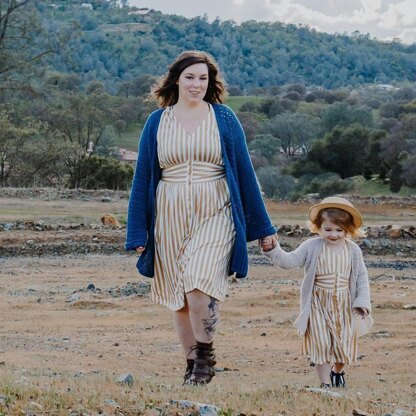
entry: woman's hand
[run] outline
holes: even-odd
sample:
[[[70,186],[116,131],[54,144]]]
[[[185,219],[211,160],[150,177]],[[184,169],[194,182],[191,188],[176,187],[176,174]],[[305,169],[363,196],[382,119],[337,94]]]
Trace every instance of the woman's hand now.
[[[362,320],[363,319],[369,315],[369,311],[366,308],[358,307],[353,309],[356,309],[361,316]]]
[[[266,252],[270,251],[276,247],[277,243],[277,236],[275,235],[272,235],[259,239],[259,246],[261,247],[262,251]]]
[[[135,250],[137,254],[142,254],[143,250],[144,252],[144,247],[136,247]]]

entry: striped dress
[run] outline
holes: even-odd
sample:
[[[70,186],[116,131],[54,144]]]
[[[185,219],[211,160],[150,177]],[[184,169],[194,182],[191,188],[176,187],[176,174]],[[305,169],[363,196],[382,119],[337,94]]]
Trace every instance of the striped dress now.
[[[179,310],[185,306],[185,293],[197,289],[220,301],[224,300],[227,292],[229,263],[235,238],[235,232],[232,218],[230,198],[222,157],[220,138],[214,111],[210,104],[208,115],[192,134],[187,133],[174,115],[173,108],[169,107],[163,112],[157,135],[158,156],[162,174],[156,193],[155,256],[155,274],[152,284],[151,299],[166,306],[173,311]]]
[[[310,357],[311,361],[317,364],[332,363],[336,362],[348,364],[357,360],[357,338],[353,326],[349,283],[351,272],[351,256],[347,243],[338,255],[324,244],[318,259],[317,270],[313,289],[309,322],[303,341],[302,352]]]

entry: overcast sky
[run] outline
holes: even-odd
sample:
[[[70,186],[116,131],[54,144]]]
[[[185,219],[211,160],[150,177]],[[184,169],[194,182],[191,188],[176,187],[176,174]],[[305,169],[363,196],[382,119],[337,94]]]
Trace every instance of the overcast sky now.
[[[416,43],[416,0],[202,0],[129,0],[129,6],[145,7],[159,10],[165,13],[193,17],[207,14],[210,21],[218,17],[222,20],[232,19],[239,23],[246,20],[281,21],[281,22],[307,25],[320,31],[332,33],[351,33],[356,30],[364,34],[370,33],[371,37],[375,37],[381,40],[391,40],[396,37],[400,38],[403,43]]]

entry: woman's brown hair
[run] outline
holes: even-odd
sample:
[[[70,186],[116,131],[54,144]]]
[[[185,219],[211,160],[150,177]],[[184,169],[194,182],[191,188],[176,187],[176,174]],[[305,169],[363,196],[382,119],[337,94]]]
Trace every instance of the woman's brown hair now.
[[[226,95],[225,83],[220,74],[219,68],[213,57],[205,52],[192,50],[181,53],[170,66],[168,72],[154,88],[152,92],[153,96],[158,100],[160,107],[166,107],[176,104],[178,100],[178,87],[177,82],[182,72],[188,67],[192,65],[202,63],[207,65],[208,69],[208,88],[204,100],[212,104],[217,103],[222,103]]]
[[[352,215],[346,211],[338,208],[328,208],[320,210],[318,214],[314,220],[309,222],[309,228],[311,232],[316,233],[320,232],[323,221],[327,219],[341,228],[349,235],[353,238],[363,237],[364,235],[359,228],[355,227]]]

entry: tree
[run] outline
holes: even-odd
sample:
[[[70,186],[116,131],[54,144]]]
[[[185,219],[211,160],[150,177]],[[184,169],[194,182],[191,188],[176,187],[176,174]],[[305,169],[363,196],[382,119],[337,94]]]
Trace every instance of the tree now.
[[[368,154],[364,164],[363,173],[365,179],[370,180],[373,174],[378,174],[381,178],[385,178],[389,169],[386,165],[381,157],[381,142],[387,137],[387,132],[383,130],[379,130],[371,133],[370,138]]]
[[[416,154],[415,154],[411,156],[410,156],[405,160],[402,162],[401,167],[402,173],[401,178],[406,186],[413,188],[416,188]]]
[[[308,154],[308,160],[319,164],[323,170],[338,173],[342,179],[353,176],[362,174],[363,172],[368,153],[370,136],[371,131],[358,125],[354,125],[347,128],[336,127],[331,132],[326,134],[323,139],[316,140],[313,144]]]
[[[317,120],[310,117],[304,114],[296,113],[283,113],[264,123],[263,128],[264,133],[270,135],[279,140],[282,151],[288,156],[293,156],[298,153],[307,153],[311,142],[316,136],[318,130],[317,127]]]
[[[82,178],[80,184],[84,189],[98,189],[103,188],[115,190],[127,190],[131,183],[133,175],[133,168],[129,165],[122,163],[118,160],[96,156],[92,156],[91,158],[83,159],[80,168],[82,173],[81,176]]]
[[[39,62],[48,55],[58,51],[61,43],[67,40],[69,31],[64,36],[61,30],[48,33],[42,25],[34,1],[30,0],[7,0],[0,2],[0,96],[7,90],[32,89],[31,81],[43,68],[38,66]]]
[[[67,155],[66,162],[69,169],[71,187],[80,187],[83,173],[81,168],[85,159],[92,155],[99,145],[107,125],[110,124],[118,118],[113,103],[113,98],[99,88],[95,82],[89,89],[91,93],[87,96],[80,93],[70,93],[62,97],[58,107],[55,103],[51,103],[51,108],[45,116],[45,120],[55,129],[61,133],[64,140],[74,145],[74,150],[71,155]]]
[[[9,180],[10,185],[18,187],[43,186],[49,186],[66,185],[68,170],[64,163],[67,156],[72,154],[74,150],[73,145],[62,140],[59,132],[50,129],[48,125],[39,123],[38,130],[34,136],[23,144],[19,151],[19,158]]]
[[[254,140],[250,142],[248,147],[252,154],[257,156],[261,156],[267,159],[270,164],[278,150],[281,146],[280,141],[274,137],[270,134],[266,134],[264,135],[260,135],[256,136]]]
[[[338,126],[345,127],[356,123],[370,128],[373,124],[372,108],[365,106],[351,106],[344,102],[336,102],[328,107],[324,112],[322,117],[325,130],[329,131]]]
[[[287,199],[293,190],[295,185],[295,181],[292,176],[288,175],[282,174],[278,168],[274,166],[268,166],[266,167],[261,167],[257,172],[257,176],[260,183],[261,184],[261,188],[267,198],[271,198],[276,200]]]
[[[1,110],[0,115],[0,186],[7,186],[9,178],[15,170],[20,161],[22,160],[21,149],[25,142],[33,135],[37,133],[37,125],[29,123],[26,127],[20,127],[14,124],[7,113]]]

